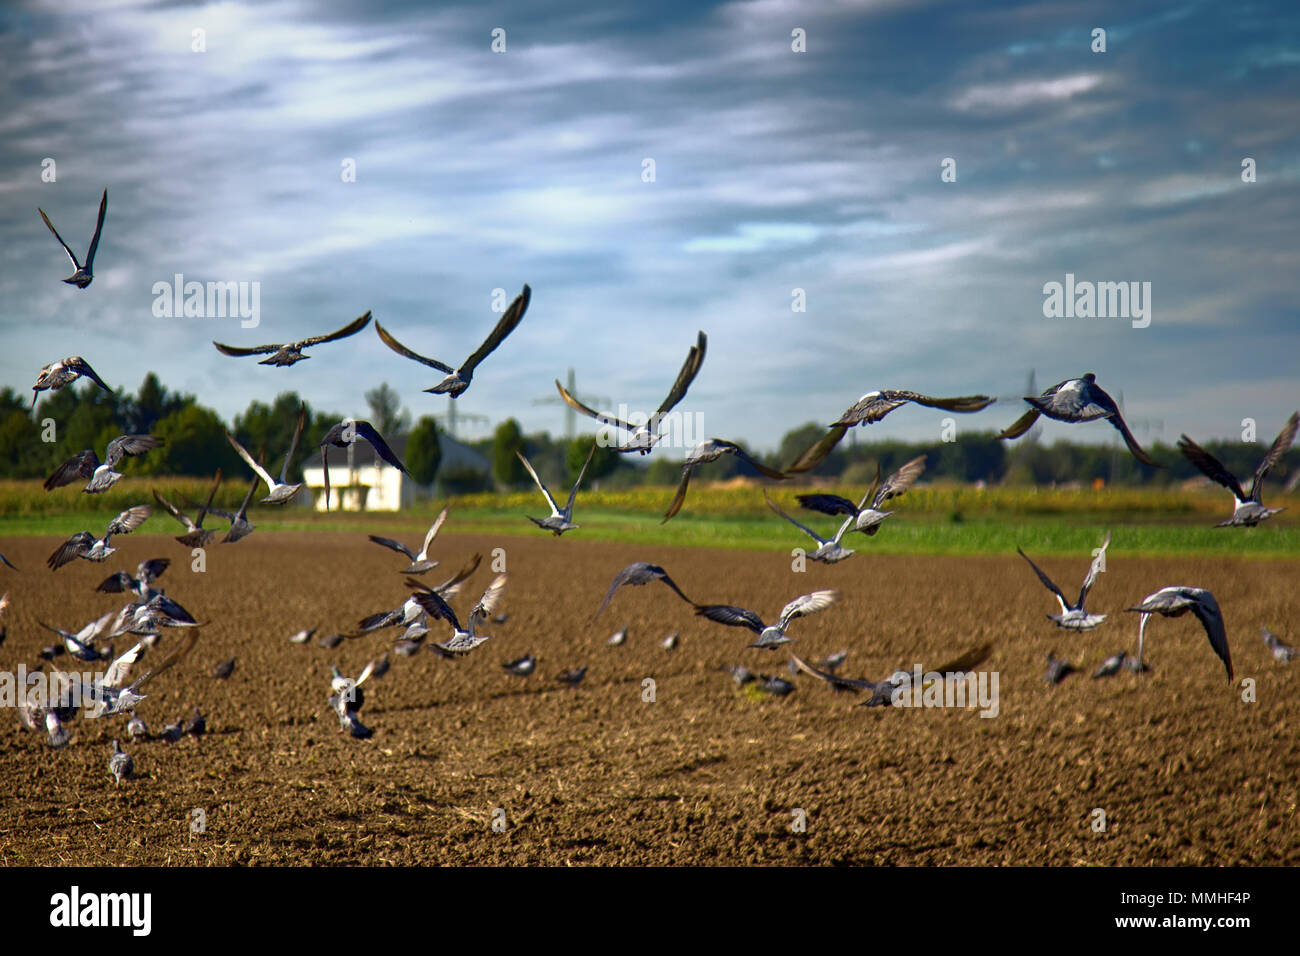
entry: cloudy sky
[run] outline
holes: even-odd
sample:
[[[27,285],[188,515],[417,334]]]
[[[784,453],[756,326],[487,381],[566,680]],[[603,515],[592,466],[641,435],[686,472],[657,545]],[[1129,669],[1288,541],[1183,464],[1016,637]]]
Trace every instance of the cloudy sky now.
[[[252,400],[295,389],[315,405],[359,415],[365,390],[388,380],[414,413],[444,413],[448,399],[422,393],[438,376],[386,349],[371,329],[286,370],[218,355],[210,340],[253,346],[332,331],[369,308],[404,344],[457,366],[491,329],[493,290],[533,286],[532,307],[519,329],[479,370],[459,409],[558,433],[564,425],[551,382],[574,366],[580,393],[649,411],[663,398],[699,328],[709,333],[708,357],[683,409],[703,416],[705,432],[772,449],[786,430],[810,420],[830,422],[863,391],[894,386],[943,395],[1021,395],[1031,368],[1041,386],[1091,370],[1123,400],[1141,441],[1239,436],[1243,417],[1257,418],[1267,441],[1300,401],[1297,367],[1300,189],[1300,14],[1292,3],[951,3],[830,0],[659,3],[107,2],[60,0],[0,10],[0,338],[0,382],[27,390],[41,364],[82,353],[109,383],[134,389],[149,369],[231,418]],[[188,280],[260,282],[260,327],[244,330],[237,318],[156,318],[152,288],[178,272]],[[1043,286],[1072,272],[1078,280],[1151,282],[1150,327],[1121,318],[1045,318]],[[83,292],[60,282],[72,269],[36,213],[42,206],[71,246],[85,250],[103,187],[111,197],[93,285]],[[872,429],[872,434],[935,439],[941,413],[908,407]],[[1011,400],[960,424],[996,429],[1020,415]],[[1044,438],[1113,438],[1109,427],[1048,425]],[[1094,28],[1105,28],[1106,52],[1092,52]],[[1256,182],[1242,182],[1243,159],[1254,159]],[[55,160],[56,182],[42,182],[44,159]],[[956,182],[941,181],[944,159],[955,161]],[[804,289],[806,312],[792,311],[793,289]]]

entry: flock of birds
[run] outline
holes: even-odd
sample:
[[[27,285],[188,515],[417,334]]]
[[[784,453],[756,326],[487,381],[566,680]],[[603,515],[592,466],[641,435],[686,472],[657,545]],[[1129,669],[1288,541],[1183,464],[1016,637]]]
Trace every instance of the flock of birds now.
[[[65,654],[80,662],[108,665],[90,682],[75,673],[59,672],[78,691],[73,700],[24,701],[18,711],[25,727],[46,733],[50,747],[61,748],[70,742],[66,724],[74,718],[125,718],[130,740],[151,736],[136,710],[148,683],[183,660],[197,644],[200,625],[186,609],[156,586],[170,562],[160,557],[108,577],[96,591],[132,597],[126,605],[73,632],[42,624],[60,639],[40,653],[50,663]],[[408,657],[423,646],[443,657],[464,656],[491,640],[484,627],[507,620],[499,611],[508,577],[498,573],[463,619],[450,605],[481,562],[479,554],[442,584],[427,586],[418,578],[439,566],[431,551],[449,511],[442,509],[417,552],[397,540],[370,535],[371,541],[405,556],[408,596],[399,606],[362,618],[355,634],[326,637],[318,643],[332,649],[345,639],[400,626],[393,652]],[[825,434],[783,470],[769,468],[734,441],[711,437],[694,448],[683,462],[680,483],[662,521],[670,521],[685,505],[692,472],[700,465],[732,454],[769,481],[783,481],[816,468],[853,426],[875,423],[906,404],[968,415],[995,403],[990,396],[934,397],[907,390],[877,390],[863,395],[829,426]],[[831,565],[856,553],[844,543],[850,532],[873,537],[894,512],[884,508],[912,487],[926,467],[921,455],[881,480],[880,471],[858,502],[834,494],[802,493],[796,499],[804,510],[841,520],[829,538],[794,518],[763,492],[770,509],[816,543],[806,558]],[[304,487],[288,480],[307,417],[303,407],[277,478],[252,456],[229,432],[226,437],[253,476],[237,513],[212,507],[222,476],[218,470],[205,503],[183,500],[184,510],[154,490],[154,501],[185,529],[175,539],[190,548],[208,546],[219,532],[203,525],[212,515],[229,523],[221,543],[237,543],[255,530],[247,511],[260,484],[266,488],[261,505],[284,506]],[[797,619],[828,609],[840,598],[836,590],[818,590],[792,598],[774,619],[737,605],[695,603],[660,566],[637,561],[616,574],[593,620],[602,614],[622,587],[662,583],[709,622],[751,631],[750,649],[773,650],[792,642],[787,633]],[[1021,436],[1042,416],[1070,424],[1106,421],[1117,429],[1134,458],[1148,467],[1161,467],[1139,446],[1111,397],[1089,372],[1024,398],[1029,410],[998,436],[1009,440]],[[1202,588],[1170,585],[1125,610],[1140,614],[1137,656],[1122,651],[1108,659],[1092,676],[1107,677],[1125,668],[1142,673],[1146,628],[1152,616],[1195,615],[1231,681],[1233,672],[1223,615],[1213,594]],[[1234,495],[1234,510],[1221,526],[1252,527],[1280,512],[1260,500],[1264,479],[1290,449],[1300,422],[1299,412],[1291,415],[1246,487],[1212,455],[1184,434],[1177,447],[1200,471]],[[701,330],[661,406],[640,425],[588,407],[555,381],[561,399],[576,411],[625,436],[616,451],[648,455],[665,438],[664,419],[684,398],[706,359],[707,337]],[[532,299],[526,284],[479,347],[457,368],[414,352],[375,321],[377,336],[394,352],[438,371],[445,377],[424,391],[458,397],[470,387],[475,371],[521,323]],[[83,493],[101,494],[123,478],[117,468],[125,458],[147,454],[164,443],[154,435],[119,435],[108,443],[103,461],[89,448],[61,463],[43,484],[47,491],[84,480]],[[116,552],[111,539],[135,531],[154,514],[152,506],[140,503],[119,513],[99,536],[86,529],[66,539],[47,560],[52,572],[76,560],[104,562]],[[363,740],[374,733],[360,719],[367,684],[389,671],[387,652],[350,679],[333,667],[328,702],[341,731]],[[1108,618],[1084,607],[1106,563],[1107,535],[1086,574],[1077,600],[1072,601],[1023,551],[1019,552],[1061,607],[1048,617],[1057,627],[1074,632],[1094,630]],[[914,678],[903,670],[878,681],[837,676],[848,654],[843,652],[813,663],[793,655],[788,670],[819,678],[837,691],[868,692],[867,706],[881,706]],[[285,368],[310,357],[305,350],[358,334],[373,321],[369,311],[337,331],[292,342],[245,347],[213,342],[222,354],[233,357],[265,355],[259,364]],[[330,428],[320,445],[329,507],[327,449],[366,440],[389,466],[408,471],[380,432],[367,422],[347,419]],[[550,508],[549,516],[528,519],[555,537],[576,529],[573,507],[595,450],[594,443],[562,508],[522,452],[518,457]],[[82,356],[72,356],[42,367],[33,387],[33,408],[41,392],[59,390],[84,377],[106,391],[111,389]],[[60,236],[42,209],[39,214],[73,263],[75,272],[64,281],[84,290],[93,282],[93,264],[107,210],[106,189],[84,264]],[[787,678],[727,667],[734,681],[782,696],[795,688]],[[970,648],[931,671],[954,677],[969,673],[990,655],[991,644]],[[132,670],[170,629],[185,635],[158,665],[131,681]],[[190,717],[165,726],[161,738],[170,741],[204,733],[205,720],[197,708]],[[133,762],[115,738],[108,768],[119,782],[132,776]],[[535,672],[539,660],[531,654],[502,664],[506,673],[526,679]],[[1264,641],[1277,661],[1292,661],[1295,650],[1264,628]],[[1051,655],[1047,680],[1056,683],[1074,668]],[[587,672],[585,666],[561,672],[556,681],[577,688]],[[236,666],[233,657],[212,672],[215,679],[227,679]],[[628,628],[622,628],[606,642],[615,647],[627,642]],[[112,641],[133,640],[128,650],[114,657]],[[314,628],[288,638],[302,645],[315,635]],[[678,645],[676,632],[662,642],[669,651]],[[9,607],[8,595],[0,599],[0,616]]]

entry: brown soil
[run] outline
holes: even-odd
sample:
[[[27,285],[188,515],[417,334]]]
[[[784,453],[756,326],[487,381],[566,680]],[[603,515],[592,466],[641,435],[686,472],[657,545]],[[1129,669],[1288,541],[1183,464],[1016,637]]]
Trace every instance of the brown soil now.
[[[432,584],[477,550],[486,562],[454,605],[463,615],[488,581],[491,548],[505,547],[510,577],[497,637],[461,661],[394,657],[390,674],[369,686],[362,718],[376,732],[369,742],[342,736],[326,703],[332,662],[353,676],[397,636],[393,629],[328,650],[285,642],[299,627],[320,626],[319,638],[404,600],[403,559],[352,534],[257,534],[238,544],[211,547],[206,574],[192,573],[182,546],[162,536],[133,535],[105,566],[79,562],[52,575],[42,566],[53,539],[9,539],[4,551],[24,572],[0,571],[13,600],[0,667],[32,666],[51,637],[36,619],[74,629],[122,602],[92,590],[108,572],[160,553],[176,562],[160,583],[207,625],[192,657],[151,685],[139,711],[155,732],[199,705],[208,719],[204,739],[130,744],[139,780],[117,787],[106,769],[110,739],[125,736],[124,720],[75,721],[73,744],[56,753],[9,714],[0,721],[0,756],[8,772],[0,796],[0,862],[31,864],[1148,864],[1294,864],[1300,860],[1297,802],[1300,665],[1274,664],[1258,636],[1261,623],[1297,640],[1296,563],[1113,558],[1092,602],[1113,617],[1089,636],[1057,632],[1044,617],[1054,602],[1019,558],[885,558],[863,553],[838,565],[792,574],[786,553],[713,552],[536,538],[444,535]],[[811,659],[848,648],[843,675],[882,678],[898,667],[935,663],[975,642],[996,642],[988,668],[1000,674],[1000,715],[985,720],[974,710],[867,709],[804,676],[785,699],[739,690],[719,666],[734,663],[785,677],[786,653],[744,649],[748,633],[703,622],[662,585],[623,589],[599,621],[590,620],[613,573],[635,558],[662,564],[694,600],[738,603],[773,617],[788,598],[818,587],[839,588],[841,603],[794,625],[791,649]],[[1118,612],[1155,588],[1176,583],[1209,587],[1224,607],[1238,678],[1254,678],[1258,703],[1244,703],[1192,617],[1153,621],[1147,649],[1153,672],[1093,681],[1089,672],[1110,652],[1136,648],[1137,616]],[[1083,672],[1052,688],[1041,680],[1047,651],[1069,656]],[[1046,571],[1076,587],[1088,558],[1042,561]],[[542,658],[538,672],[525,680],[506,674],[499,665],[528,651]],[[577,691],[555,684],[558,671],[585,664],[590,671]],[[211,667],[234,654],[239,666],[227,682],[209,677]],[[632,629],[626,647],[607,647],[604,640],[624,624]],[[207,833],[191,834],[192,809],[206,811]],[[658,642],[675,629],[682,641],[671,654]],[[656,681],[656,702],[642,702],[644,678]],[[806,811],[806,833],[792,830],[795,808]],[[1107,815],[1104,834],[1091,829],[1096,807]],[[506,831],[491,828],[495,807],[505,810]]]

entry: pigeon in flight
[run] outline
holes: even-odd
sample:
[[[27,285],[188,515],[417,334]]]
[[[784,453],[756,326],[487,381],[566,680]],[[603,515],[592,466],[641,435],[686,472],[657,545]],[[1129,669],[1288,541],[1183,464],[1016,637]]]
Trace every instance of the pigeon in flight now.
[[[1113,398],[1096,384],[1096,375],[1090,372],[1079,379],[1066,380],[1050,387],[1039,396],[1025,396],[1024,400],[1032,406],[1028,412],[996,437],[1003,439],[1014,439],[1028,431],[1041,415],[1067,423],[1084,423],[1106,418],[1118,430],[1133,456],[1149,467],[1161,467],[1139,445],[1126,424]]]
[[[95,590],[100,593],[134,593],[141,602],[147,602],[163,592],[152,589],[153,582],[160,578],[170,565],[170,558],[154,558],[142,561],[137,565],[135,577],[124,571],[119,571],[105,579]]]
[[[867,691],[872,695],[862,706],[884,706],[893,704],[893,695],[898,689],[910,687],[913,679],[912,673],[901,670],[880,681],[839,677],[830,669],[808,664],[796,655],[792,655],[792,660],[798,669],[827,683],[834,690],[856,693]],[[970,673],[990,656],[992,649],[991,642],[968,649],[956,657],[935,667],[919,669],[925,674],[940,674],[947,678],[959,679]]]
[[[1269,631],[1267,627],[1261,627],[1262,638],[1275,660],[1282,663],[1289,663],[1298,656],[1295,648],[1283,642],[1281,638]]]
[[[775,513],[801,530],[816,542],[818,547],[806,555],[809,559],[828,564],[836,563],[853,555],[855,551],[842,546],[841,542],[844,536],[855,523],[856,519],[852,514],[845,518],[833,538],[824,538],[786,513],[764,491],[764,496],[769,506]]]
[[[125,683],[132,667],[145,653],[144,641],[139,642],[114,660],[102,677],[97,677],[90,685],[80,680],[80,687],[83,715],[87,719],[95,719],[127,712],[133,713],[137,704],[146,697],[139,692],[145,685],[183,660],[193,649],[199,638],[199,632],[193,629],[186,636],[158,666],[148,671],[129,685]],[[77,675],[67,675],[77,681]]]
[[[46,365],[41,369],[33,389],[32,408],[36,403],[40,392],[46,390],[56,391],[84,376],[111,394],[112,390],[107,385],[81,356],[70,356],[60,361]]]
[[[867,393],[845,411],[830,427],[877,423],[896,408],[908,403],[960,413],[971,413],[979,411],[991,405],[996,399],[983,395],[948,398],[937,398],[906,390],[879,390]]]
[[[480,363],[488,357],[520,323],[530,303],[532,289],[525,283],[521,292],[508,307],[488,337],[476,351],[466,359],[459,369],[454,370],[440,361],[423,356],[404,346],[377,322],[375,327],[380,338],[389,348],[401,355],[444,373],[446,377],[438,384],[423,391],[435,394],[449,394],[455,399],[471,385],[474,371]]]
[[[453,629],[452,637],[437,645],[444,650],[453,653],[467,653],[490,639],[490,635],[477,634],[477,627],[491,616],[500,602],[507,582],[507,575],[503,573],[497,575],[485,591],[479,601],[471,611],[463,628],[455,613],[437,591],[431,590],[418,592],[412,596],[422,608],[436,620],[440,619],[449,622]]]
[[[854,530],[862,532],[869,536],[875,535],[885,520],[895,512],[880,510],[885,503],[906,493],[924,471],[927,456],[922,455],[906,463],[886,479],[882,485],[879,481],[879,466],[872,486],[856,506],[848,499],[833,494],[805,494],[796,496],[802,507],[830,515],[852,515],[854,520]]]
[[[1145,633],[1148,620],[1154,613],[1166,617],[1178,617],[1190,611],[1202,624],[1213,650],[1223,663],[1230,682],[1234,678],[1224,620],[1216,598],[1206,589],[1183,586],[1169,586],[1147,596],[1139,605],[1125,610],[1141,614],[1139,636],[1139,644],[1136,666],[1141,667]]]
[[[306,421],[306,406],[302,405],[290,447],[285,456],[280,475],[278,480],[273,479],[265,469],[255,461],[237,440],[229,432],[225,433],[229,442],[244,461],[268,487],[268,495],[260,500],[265,504],[282,504],[292,499],[303,486],[299,483],[291,485],[287,483],[287,475]]]
[[[214,346],[222,353],[228,356],[239,357],[271,353],[269,358],[261,360],[258,364],[277,366],[290,366],[311,356],[303,354],[302,349],[348,337],[360,332],[370,321],[372,316],[371,311],[367,312],[335,332],[285,344],[273,344],[247,348],[232,346],[213,341]]]
[[[91,494],[102,493],[112,487],[123,475],[114,470],[124,457],[140,455],[164,445],[164,439],[147,435],[122,435],[109,442],[102,464],[93,449],[86,449],[61,463],[45,481],[43,486],[46,491],[72,483],[81,478],[89,479],[82,492]]]
[[[89,246],[84,264],[79,260],[77,256],[59,234],[44,211],[38,207],[38,211],[45,224],[62,247],[74,266],[74,274],[62,281],[84,290],[93,280],[93,265],[106,215],[107,203],[107,189],[102,194],[95,231]]]
[[[78,558],[96,562],[103,562],[117,550],[108,543],[114,534],[126,534],[138,528],[153,513],[149,505],[139,505],[126,509],[111,521],[103,537],[97,539],[91,532],[82,531],[70,537],[48,558],[47,563],[51,570],[55,570]]]
[[[1264,507],[1261,502],[1262,485],[1266,476],[1287,453],[1294,441],[1300,422],[1300,412],[1293,412],[1256,470],[1248,491],[1243,490],[1237,478],[1216,458],[1184,434],[1180,438],[1178,446],[1183,455],[1210,479],[1233,493],[1235,504],[1232,516],[1219,523],[1218,527],[1253,527],[1286,509]]]
[[[608,426],[614,426],[632,434],[627,443],[615,448],[619,453],[638,452],[645,456],[663,437],[659,430],[663,417],[682,400],[701,367],[706,353],[707,337],[703,331],[699,331],[696,345],[692,346],[675,382],[664,401],[646,423],[636,426],[607,413],[600,413],[581,402],[571,394],[556,379],[555,384],[563,401],[575,410]]]
[[[320,444],[326,506],[328,511],[330,497],[329,472],[327,456],[329,445],[340,448],[346,448],[360,438],[368,442],[379,457],[393,467],[409,476],[410,472],[393,451],[379,432],[369,422],[346,419],[327,430]]]
[[[190,548],[203,547],[215,536],[216,532],[202,527],[203,521],[210,510],[213,499],[221,483],[221,470],[218,469],[206,503],[198,510],[196,519],[192,520],[157,491],[153,489],[153,496],[160,506],[170,514],[186,529],[186,533],[175,537],[177,541]]]
[[[407,574],[422,574],[438,566],[440,562],[429,559],[429,551],[440,529],[448,516],[449,508],[444,507],[429,528],[419,554],[414,553],[405,545],[398,541],[373,535],[368,536],[372,542],[406,555],[413,562],[400,573]]]
[[[702,442],[693,449],[683,462],[681,478],[675,495],[661,523],[665,523],[675,516],[684,504],[690,480],[694,469],[700,465],[718,460],[724,454],[732,454],[766,477],[775,480],[787,480],[790,476],[769,468],[754,458],[737,443],[715,438]]]
[[[248,491],[238,511],[233,514],[223,510],[208,506],[208,512],[216,515],[230,522],[230,528],[222,539],[222,543],[235,543],[253,532],[256,526],[247,519],[247,512],[254,494],[261,480],[260,476],[254,475]]]
[[[1089,614],[1084,607],[1087,595],[1096,582],[1097,575],[1103,571],[1105,564],[1105,553],[1111,540],[1109,532],[1097,552],[1083,582],[1077,602],[1071,604],[1060,589],[1021,549],[1017,548],[1017,552],[1029,564],[1045,587],[1055,595],[1061,608],[1061,614],[1047,615],[1060,628],[1072,630],[1092,630],[1106,620],[1107,615],[1103,614],[1097,615]]]
[[[60,636],[67,652],[76,659],[83,662],[95,662],[109,659],[112,655],[111,647],[102,652],[94,650],[93,643],[104,636],[116,612],[110,612],[84,626],[80,631],[74,634],[38,621],[40,626]]]
[[[544,496],[551,510],[551,514],[543,519],[526,516],[539,527],[551,531],[556,538],[568,531],[580,527],[572,523],[572,513],[576,496],[597,447],[594,442],[571,490],[564,509],[558,507],[552,495],[540,479],[531,463],[520,451],[516,450],[517,456]]]
[[[819,590],[797,597],[785,606],[776,624],[767,626],[755,611],[728,605],[696,605],[696,614],[721,624],[748,628],[758,635],[758,639],[747,646],[755,648],[774,649],[793,640],[786,636],[787,629],[796,618],[825,610],[838,599],[839,593],[833,590]]]
[[[688,599],[663,568],[646,562],[634,562],[616,574],[599,609],[593,617],[595,621],[608,605],[619,588],[625,585],[640,586],[656,581],[662,581],[687,603],[694,605],[694,602]]]

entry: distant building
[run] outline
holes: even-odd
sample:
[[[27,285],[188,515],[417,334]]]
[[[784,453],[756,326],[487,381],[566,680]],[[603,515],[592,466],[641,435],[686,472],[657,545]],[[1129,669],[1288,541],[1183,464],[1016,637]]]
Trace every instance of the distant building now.
[[[433,486],[418,484],[411,478],[378,458],[368,443],[359,440],[347,450],[329,447],[330,507],[334,510],[363,511],[398,511],[410,506],[419,497],[433,494]],[[486,475],[490,467],[487,458],[440,432],[439,439],[442,455],[439,471],[476,472]],[[303,466],[304,482],[311,495],[310,506],[319,511],[327,510],[324,488],[324,473],[318,456]],[[390,440],[390,446],[399,459],[405,460],[408,437],[402,436]]]

